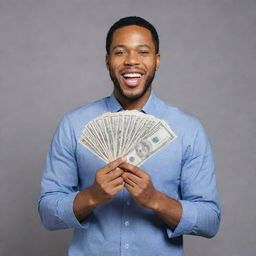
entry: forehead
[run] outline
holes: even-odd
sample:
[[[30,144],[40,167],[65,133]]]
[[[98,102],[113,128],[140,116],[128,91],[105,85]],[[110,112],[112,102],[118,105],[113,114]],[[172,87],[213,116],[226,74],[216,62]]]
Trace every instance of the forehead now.
[[[117,45],[131,46],[142,45],[144,44],[149,46],[150,47],[154,47],[154,44],[150,30],[146,29],[146,28],[134,25],[130,25],[118,29],[114,31],[112,39],[111,48],[116,46]]]

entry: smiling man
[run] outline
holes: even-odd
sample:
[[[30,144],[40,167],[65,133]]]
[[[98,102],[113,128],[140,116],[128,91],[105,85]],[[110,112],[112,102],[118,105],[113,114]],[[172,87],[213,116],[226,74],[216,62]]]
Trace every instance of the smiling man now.
[[[110,73],[110,76],[114,84],[114,94],[118,101],[120,102],[127,101],[127,108],[132,108],[129,103],[132,101],[140,102],[140,106],[135,109],[140,109],[146,102],[150,95],[151,89],[151,84],[154,78],[155,72],[158,68],[160,63],[160,56],[157,50],[157,47],[150,31],[144,27],[134,25],[130,25],[118,29],[113,32],[110,49],[107,49],[106,63]]]
[[[115,23],[109,30],[106,41],[106,63],[114,88],[112,95],[98,101],[79,108],[67,114],[60,123],[53,138],[47,157],[42,184],[41,194],[38,205],[43,225],[50,230],[69,228],[74,228],[74,235],[69,250],[69,255],[105,255],[140,255],[150,256],[161,255],[182,255],[183,249],[182,236],[188,234],[210,237],[214,236],[218,230],[220,219],[220,211],[213,160],[210,146],[204,130],[201,124],[197,119],[158,99],[152,89],[152,81],[160,64],[159,41],[155,28],[147,21],[139,17],[126,17]],[[115,160],[106,165],[103,161],[81,145],[78,141],[84,126],[91,120],[107,112],[114,112],[135,109],[164,120],[169,124],[177,135],[176,139],[150,158],[139,168],[129,163],[122,157]]]

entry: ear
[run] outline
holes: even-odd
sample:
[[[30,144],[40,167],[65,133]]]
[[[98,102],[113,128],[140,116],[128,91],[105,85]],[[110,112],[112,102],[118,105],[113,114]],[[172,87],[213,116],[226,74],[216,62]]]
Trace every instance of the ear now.
[[[105,59],[105,63],[108,70],[109,70],[109,56],[110,55],[106,54]]]
[[[158,70],[160,66],[160,53],[157,53],[156,56],[156,70]]]

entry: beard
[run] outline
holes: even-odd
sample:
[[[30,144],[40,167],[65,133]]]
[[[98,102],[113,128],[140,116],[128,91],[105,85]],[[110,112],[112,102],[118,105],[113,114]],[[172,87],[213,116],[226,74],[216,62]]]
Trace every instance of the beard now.
[[[123,89],[122,89],[118,80],[114,73],[111,69],[109,71],[110,77],[114,85],[114,86],[117,90],[120,95],[127,100],[132,101],[138,100],[140,98],[144,95],[151,86],[153,80],[155,76],[155,71],[149,76],[145,82],[144,86],[141,92],[137,94],[129,95],[125,93]]]

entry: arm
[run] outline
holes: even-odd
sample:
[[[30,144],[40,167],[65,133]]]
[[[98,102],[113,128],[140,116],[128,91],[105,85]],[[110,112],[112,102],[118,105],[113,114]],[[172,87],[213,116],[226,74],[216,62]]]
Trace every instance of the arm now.
[[[43,224],[47,229],[51,230],[69,228],[87,228],[89,224],[89,218],[87,218],[96,206],[111,199],[113,195],[114,195],[122,189],[123,179],[119,176],[124,172],[119,169],[114,169],[125,160],[121,158],[116,160],[97,171],[94,184],[89,188],[80,192],[78,190],[78,173],[75,152],[75,136],[73,136],[68,119],[65,117],[58,127],[54,136],[48,152],[41,187],[41,193],[38,205],[39,213]]]
[[[211,237],[215,235],[218,229],[220,221],[220,209],[218,197],[214,167],[210,146],[207,138],[201,126],[195,137],[193,145],[188,147],[185,153],[184,160],[181,172],[181,200],[175,200],[156,190],[153,186],[149,175],[137,167],[126,163],[119,166],[129,171],[122,174],[125,181],[125,186],[139,204],[156,212],[169,227],[167,231],[169,237],[175,237],[186,234],[200,235],[206,237]]]
[[[184,234],[189,234],[203,236],[209,238],[213,237],[217,233],[220,222],[220,204],[216,181],[215,169],[212,151],[206,134],[201,124],[199,125],[192,141],[186,148],[184,155],[184,159],[181,172],[181,182],[180,186],[181,190],[181,200],[179,200],[182,206],[182,217],[179,224],[174,232],[168,231],[168,236],[173,237]]]
[[[182,214],[182,209],[181,205],[178,201],[171,198],[166,195],[155,189],[152,183],[150,176],[145,172],[139,168],[131,164],[127,163],[124,163],[119,166],[126,171],[122,176],[125,182],[125,187],[131,194],[134,198],[137,203],[142,206],[150,209],[156,212],[167,224],[170,228],[175,229],[179,222]]]
[[[122,177],[123,172],[118,166],[125,160],[122,158],[120,158],[108,164],[102,168],[97,171],[94,183],[91,187],[82,191],[77,194],[75,198],[73,207],[76,218],[81,222],[88,217],[88,215],[92,212],[94,208],[103,203],[110,201],[115,194],[122,190],[124,181]]]
[[[88,227],[88,223],[80,224],[76,218],[73,211],[73,202],[78,192],[78,170],[75,155],[75,139],[67,117],[65,117],[60,123],[55,132],[47,154],[41,186],[41,192],[38,204],[38,210],[43,224],[48,230],[62,229],[71,227],[84,228]]]

